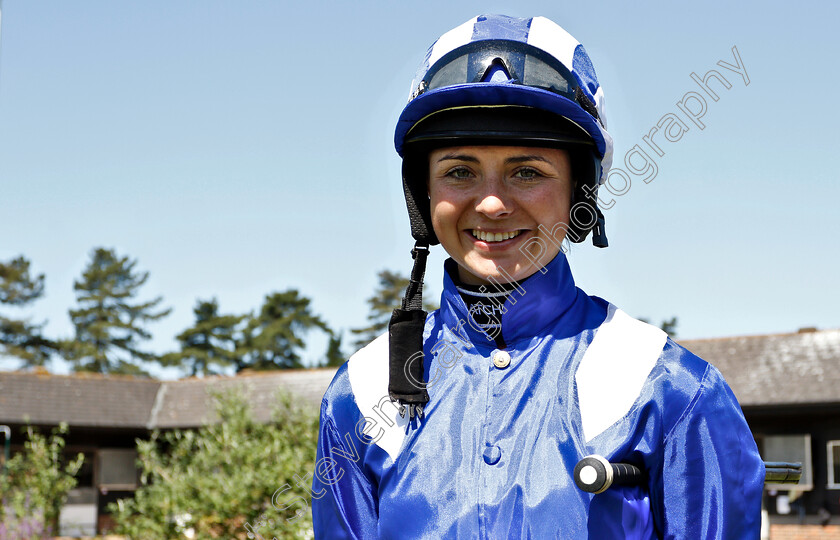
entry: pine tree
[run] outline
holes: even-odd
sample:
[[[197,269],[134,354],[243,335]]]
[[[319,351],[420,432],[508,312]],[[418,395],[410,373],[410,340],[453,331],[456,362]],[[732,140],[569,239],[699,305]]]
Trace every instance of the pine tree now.
[[[393,310],[399,308],[410,279],[398,273],[387,270],[378,272],[379,284],[373,295],[367,300],[370,310],[368,317],[369,326],[350,330],[354,334],[359,336],[353,343],[354,347],[361,348],[369,343],[387,330]],[[424,298],[424,309],[431,312],[438,307]]]
[[[659,327],[670,337],[675,340],[677,335],[676,329],[678,324],[678,318],[675,316],[668,320],[663,320]],[[641,318],[640,316],[639,320],[646,323],[650,324],[650,320],[647,318]]]
[[[81,280],[73,282],[79,309],[69,311],[71,320],[75,328],[75,340],[66,346],[65,355],[76,371],[146,375],[141,363],[158,359],[155,354],[138,349],[140,342],[151,339],[151,335],[144,327],[145,323],[161,319],[170,313],[170,309],[154,311],[162,301],[161,297],[145,302],[135,303],[131,302],[148,279],[149,272],[135,272],[136,260],[130,260],[127,256],[119,257],[113,249],[96,248],[91,255],[91,261],[83,273]]]
[[[670,337],[675,339],[677,335],[676,328],[677,330],[678,320],[676,315],[669,320],[663,320],[660,326],[661,329],[667,333]]]
[[[267,295],[258,315],[250,318],[244,330],[240,345],[237,371],[247,368],[258,370],[297,368],[303,367],[299,351],[305,348],[304,336],[310,329],[320,329],[329,335],[333,335],[326,323],[318,316],[312,313],[310,307],[310,299],[300,295],[297,290],[291,289],[284,292],[278,292]]]
[[[336,367],[340,366],[345,362],[346,358],[344,354],[341,350],[342,338],[342,334],[335,335],[334,333],[329,339],[328,345],[325,357],[325,367]]]
[[[185,330],[177,336],[181,348],[180,352],[170,353],[162,357],[161,364],[179,367],[194,376],[198,374],[207,375],[216,373],[213,367],[224,368],[235,365],[237,356],[237,327],[246,316],[224,315],[219,314],[217,299],[206,301],[198,300],[194,312],[196,320],[194,326]]]
[[[6,263],[0,263],[0,302],[5,304],[19,306],[26,305],[41,297],[44,290],[44,282],[45,278],[43,274],[32,276],[30,272],[30,262],[23,255]]]
[[[23,367],[42,366],[49,360],[51,355],[59,347],[56,343],[44,337],[41,332],[45,323],[33,324],[27,319],[14,319],[0,316],[0,355],[8,355],[18,357],[24,361]],[[33,275],[30,270],[30,262],[22,255],[6,263],[0,262],[0,303],[16,307],[25,307],[32,303],[43,295],[45,278],[43,274]]]

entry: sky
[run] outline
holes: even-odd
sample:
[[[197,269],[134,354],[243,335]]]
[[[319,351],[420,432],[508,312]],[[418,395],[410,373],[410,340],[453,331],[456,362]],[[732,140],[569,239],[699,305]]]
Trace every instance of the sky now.
[[[257,310],[266,294],[294,287],[312,300],[312,309],[352,342],[348,329],[363,327],[379,270],[410,271],[412,242],[400,184],[400,161],[393,148],[393,131],[414,74],[429,45],[442,33],[480,13],[550,17],[586,47],[605,93],[608,127],[615,140],[616,167],[637,144],[649,152],[657,172],[653,178],[633,174],[628,187],[615,178],[615,204],[605,212],[610,248],[598,250],[588,242],[574,246],[568,256],[578,287],[654,323],[677,315],[679,338],[708,338],[840,327],[838,276],[840,216],[835,207],[840,190],[830,158],[837,145],[840,114],[832,89],[840,87],[836,59],[840,50],[834,26],[840,15],[838,3],[722,2],[416,2],[145,1],[141,2],[2,0],[0,35],[0,262],[23,254],[46,279],[46,295],[29,309],[2,308],[2,314],[47,322],[44,333],[53,338],[73,336],[67,310],[75,306],[73,286],[96,247],[114,248],[151,274],[138,299],[161,297],[173,313],[148,328],[155,335],[148,348],[160,353],[177,349],[175,336],[192,324],[195,301],[216,297],[224,314]],[[731,88],[710,83],[720,99],[707,99],[701,130],[677,106],[689,92],[702,92],[690,74],[702,77],[712,68],[724,75]],[[659,139],[663,156],[653,154],[643,139],[668,113],[681,117],[689,128],[676,143]],[[438,246],[429,261],[427,294],[440,295],[444,254]],[[322,357],[326,341],[313,333],[305,357],[312,361]],[[747,77],[717,64],[736,65],[735,47]],[[56,360],[50,369],[66,373],[67,366]],[[18,362],[0,359],[0,368],[14,368]],[[178,373],[166,369],[155,375],[172,378]]]

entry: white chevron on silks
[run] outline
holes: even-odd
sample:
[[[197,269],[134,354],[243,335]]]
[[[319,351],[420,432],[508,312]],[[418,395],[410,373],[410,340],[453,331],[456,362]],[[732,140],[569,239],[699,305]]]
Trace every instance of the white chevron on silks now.
[[[362,416],[369,419],[364,432],[376,440],[375,444],[388,453],[392,461],[396,461],[405,436],[408,415],[404,418],[399,415],[398,406],[390,401],[388,389],[389,379],[389,337],[387,331],[369,344],[352,355],[348,362],[348,376],[352,392]]]
[[[631,317],[610,303],[607,317],[598,329],[593,340],[585,352],[575,376],[583,433],[587,443],[625,416],[631,409],[643,387],[648,376],[660,357],[667,340],[667,334],[660,329]]]

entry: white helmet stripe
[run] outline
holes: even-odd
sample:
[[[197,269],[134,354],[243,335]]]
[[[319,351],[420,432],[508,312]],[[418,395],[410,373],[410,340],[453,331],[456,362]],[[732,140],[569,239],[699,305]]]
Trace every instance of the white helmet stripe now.
[[[476,16],[464,23],[442,35],[433,46],[425,68],[427,70],[438,60],[447,53],[455,49],[468,43],[472,40],[474,26],[479,16]]]
[[[599,116],[599,120],[604,129],[609,129],[606,122],[605,109],[605,98],[603,90],[599,85],[597,92],[593,96],[594,100]]]
[[[611,168],[613,160],[613,151],[614,145],[612,136],[603,128],[599,125],[598,127],[605,142],[605,152],[601,160],[602,166],[601,177],[599,180],[599,184],[604,184],[608,173]]]
[[[549,19],[540,16],[532,18],[530,29],[528,36],[527,43],[547,52],[559,60],[571,70],[572,69],[575,50],[580,43],[561,27]]]

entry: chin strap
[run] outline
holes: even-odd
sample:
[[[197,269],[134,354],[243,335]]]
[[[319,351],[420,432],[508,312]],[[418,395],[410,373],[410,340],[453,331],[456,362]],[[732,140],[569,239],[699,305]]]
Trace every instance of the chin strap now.
[[[400,309],[394,309],[389,325],[389,395],[392,401],[399,403],[399,414],[403,417],[408,413],[409,420],[423,416],[423,408],[429,399],[424,378],[423,349],[423,332],[427,313],[422,308],[422,290],[429,245],[425,242],[418,241],[411,252],[414,262],[409,283]]]
[[[608,247],[608,240],[605,231],[605,219],[600,209],[596,203],[595,208],[597,217],[597,221],[592,230],[592,242],[594,246],[601,248]]]

